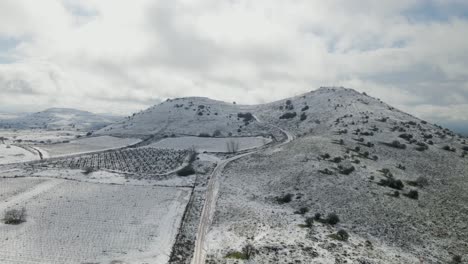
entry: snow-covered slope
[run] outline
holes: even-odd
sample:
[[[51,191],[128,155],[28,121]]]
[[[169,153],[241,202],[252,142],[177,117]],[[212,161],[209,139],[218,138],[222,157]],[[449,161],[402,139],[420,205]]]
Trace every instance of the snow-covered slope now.
[[[115,124],[110,125],[97,132],[97,134],[124,135],[152,135],[156,134],[169,136],[174,135],[198,135],[203,134],[211,136],[214,134],[218,136],[240,136],[259,135],[263,133],[268,133],[264,126],[260,124],[252,117],[244,117],[241,115],[252,111],[252,107],[248,106],[241,106],[200,97],[189,97],[169,100],[138,113],[136,113]]]
[[[453,257],[462,256],[468,252],[468,207],[468,139],[457,136],[452,132],[397,110],[375,98],[345,88],[322,88],[316,91],[285,100],[259,106],[255,113],[260,120],[280,127],[295,134],[297,139],[281,147],[264,150],[231,163],[222,175],[214,220],[206,246],[208,263],[226,263],[226,257],[239,255],[245,245],[251,244],[257,253],[251,258],[256,263],[451,263]],[[336,213],[340,220],[336,225],[327,224],[325,220],[330,213]],[[306,218],[312,218],[317,214],[321,214],[320,220],[312,220],[311,227],[306,227]],[[336,233],[342,229],[349,235],[349,239],[342,239]]]
[[[0,119],[0,128],[24,129],[33,128],[56,129],[89,130],[93,130],[101,128],[111,123],[115,122],[118,118],[114,116],[94,114],[90,112],[66,108],[51,108],[43,111],[20,116],[16,118],[10,118]]]

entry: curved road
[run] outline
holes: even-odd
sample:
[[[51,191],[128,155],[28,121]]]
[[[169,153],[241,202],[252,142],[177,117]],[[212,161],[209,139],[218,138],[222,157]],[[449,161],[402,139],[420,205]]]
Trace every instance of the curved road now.
[[[263,148],[259,148],[259,149],[249,152],[234,156],[225,160],[219,162],[213,171],[213,172],[207,186],[205,203],[204,204],[197,233],[195,244],[194,254],[191,263],[194,264],[204,264],[206,255],[205,244],[206,235],[208,234],[214,215],[217,197],[219,186],[219,182],[218,180],[221,173],[228,163],[236,160],[243,157],[259,152]],[[282,131],[288,137],[285,141],[279,144],[273,147],[278,147],[288,143],[294,139],[294,137],[290,132],[283,129],[275,125],[267,124],[272,127],[276,128]],[[263,123],[255,116],[254,117],[259,123]]]

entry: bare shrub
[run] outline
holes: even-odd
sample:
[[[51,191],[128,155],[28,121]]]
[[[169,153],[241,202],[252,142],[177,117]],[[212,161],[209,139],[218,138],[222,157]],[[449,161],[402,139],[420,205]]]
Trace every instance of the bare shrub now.
[[[229,140],[226,144],[227,152],[230,153],[236,153],[239,149],[239,142],[234,140]]]
[[[85,175],[87,175],[93,172],[95,170],[91,167],[86,167],[82,173]]]
[[[421,176],[416,179],[417,180],[412,181],[408,181],[408,184],[412,186],[420,187],[424,187],[428,185],[428,179],[422,176]]]

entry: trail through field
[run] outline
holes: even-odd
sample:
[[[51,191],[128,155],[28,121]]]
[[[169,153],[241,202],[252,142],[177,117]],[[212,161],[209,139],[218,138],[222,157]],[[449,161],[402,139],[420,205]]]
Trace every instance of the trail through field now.
[[[63,182],[64,182],[64,180],[54,179],[50,179],[46,181],[39,184],[24,192],[18,194],[12,197],[6,201],[2,203],[0,203],[0,212],[2,212],[16,205],[26,201],[35,197],[42,193],[43,193],[55,187]]]
[[[205,202],[203,207],[199,225],[197,233],[197,238],[195,242],[195,246],[194,253],[191,264],[204,264],[206,256],[205,241],[207,233],[208,234],[214,215],[216,204],[217,196],[219,188],[219,177],[226,165],[233,161],[252,154],[256,153],[261,150],[261,148],[253,151],[241,154],[219,162],[214,170],[208,183],[206,194]],[[279,127],[269,124],[267,125],[278,129],[285,133],[287,137],[285,141],[279,144],[271,147],[276,148],[288,143],[294,139],[293,134]],[[257,121],[261,123],[261,122],[258,118],[254,116]]]

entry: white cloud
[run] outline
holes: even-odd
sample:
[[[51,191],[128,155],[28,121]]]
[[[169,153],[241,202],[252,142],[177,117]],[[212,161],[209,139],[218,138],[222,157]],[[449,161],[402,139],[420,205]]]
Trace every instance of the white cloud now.
[[[4,107],[37,110],[52,105],[76,107],[99,112],[114,111],[125,114],[148,106],[157,100],[172,97],[197,95],[244,103],[265,102],[297,94],[328,85],[344,86],[367,92],[416,115],[433,120],[450,117],[455,120],[466,120],[468,95],[468,19],[454,9],[468,9],[468,4],[459,0],[438,1],[414,0],[382,1],[363,0],[359,1],[340,0],[328,1],[297,0],[293,1],[265,0],[252,1],[242,0],[169,1],[53,0],[34,1],[20,0],[5,0],[0,3],[0,39],[14,39],[18,43],[14,49],[2,53],[0,41],[0,60],[6,56],[13,62],[0,63],[0,100]],[[441,16],[431,19],[430,5]]]

